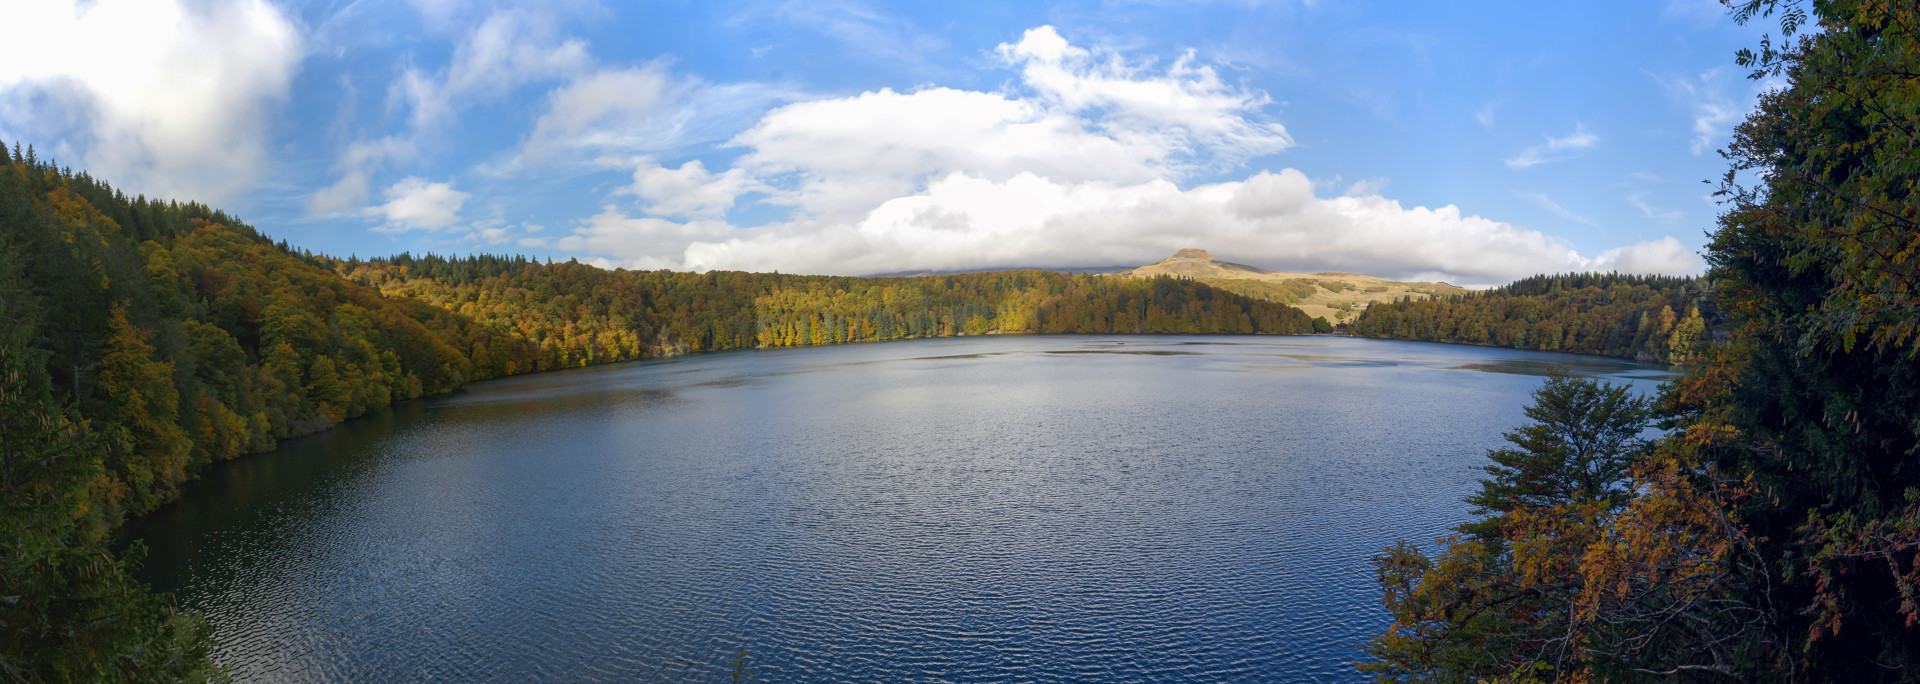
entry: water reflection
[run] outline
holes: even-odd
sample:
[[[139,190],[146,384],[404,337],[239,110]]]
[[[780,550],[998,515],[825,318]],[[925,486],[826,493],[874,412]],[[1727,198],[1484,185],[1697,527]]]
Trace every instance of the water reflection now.
[[[1521,419],[1520,405],[1554,364],[1652,389],[1658,369],[1580,357],[1342,338],[994,337],[700,356],[505,379],[410,405],[214,469],[183,499],[129,529],[151,547],[150,578],[214,620],[218,658],[243,681],[723,679],[735,648],[746,647],[766,680],[1355,681],[1356,645],[1382,625],[1365,558],[1396,539],[1432,540],[1460,520],[1484,450]]]

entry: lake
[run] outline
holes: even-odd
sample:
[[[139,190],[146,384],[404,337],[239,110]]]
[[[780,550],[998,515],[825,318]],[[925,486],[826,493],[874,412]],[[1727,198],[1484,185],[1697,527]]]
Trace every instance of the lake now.
[[[475,384],[453,395],[406,404],[209,470],[179,501],[127,527],[150,547],[146,578],[211,619],[218,644],[214,657],[241,681],[538,680],[727,681],[744,649],[744,669],[765,681],[1364,681],[1350,664],[1385,622],[1367,558],[1400,538],[1430,544],[1468,516],[1461,498],[1475,486],[1486,450],[1523,421],[1522,407],[1554,364],[1654,391],[1666,370],[1608,359],[1461,346],[1331,337],[1177,336],[991,336],[706,355],[523,376]]]

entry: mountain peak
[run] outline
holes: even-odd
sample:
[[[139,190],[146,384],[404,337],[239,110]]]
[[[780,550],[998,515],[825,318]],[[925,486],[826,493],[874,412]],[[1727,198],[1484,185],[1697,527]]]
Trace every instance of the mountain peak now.
[[[1147,276],[1159,274],[1170,274],[1191,277],[1222,277],[1231,272],[1254,273],[1268,273],[1265,270],[1245,265],[1221,261],[1205,249],[1187,248],[1179,250],[1169,257],[1154,264],[1134,269],[1128,273],[1138,276]]]

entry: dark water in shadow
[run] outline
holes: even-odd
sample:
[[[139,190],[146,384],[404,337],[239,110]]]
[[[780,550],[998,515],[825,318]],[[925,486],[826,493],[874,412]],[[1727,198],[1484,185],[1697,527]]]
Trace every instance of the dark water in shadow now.
[[[1362,681],[1349,664],[1383,621],[1366,558],[1400,538],[1429,542],[1460,521],[1484,451],[1522,421],[1521,406],[1553,363],[1653,390],[1661,370],[1605,359],[1339,337],[981,337],[725,354],[536,375],[483,383],[214,468],[183,500],[129,527],[150,546],[148,578],[211,618],[220,644],[215,656],[243,681],[725,680],[734,649],[747,648],[750,669],[766,681]]]

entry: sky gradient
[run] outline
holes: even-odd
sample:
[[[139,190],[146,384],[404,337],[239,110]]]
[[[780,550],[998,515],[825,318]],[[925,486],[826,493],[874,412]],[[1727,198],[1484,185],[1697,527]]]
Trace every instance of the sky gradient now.
[[[1232,261],[1291,271],[1340,271],[1481,286],[1539,273],[1598,269],[1697,275],[1704,235],[1718,212],[1708,184],[1728,168],[1717,153],[1764,87],[1731,63],[1735,49],[1755,44],[1764,27],[1737,27],[1709,0],[1604,3],[1202,2],[907,3],[817,2],[268,2],[264,0],[26,0],[0,49],[0,134],[133,193],[211,203],[294,245],[328,254],[517,253],[628,268],[731,269],[840,274],[1144,264],[1191,246]]]

